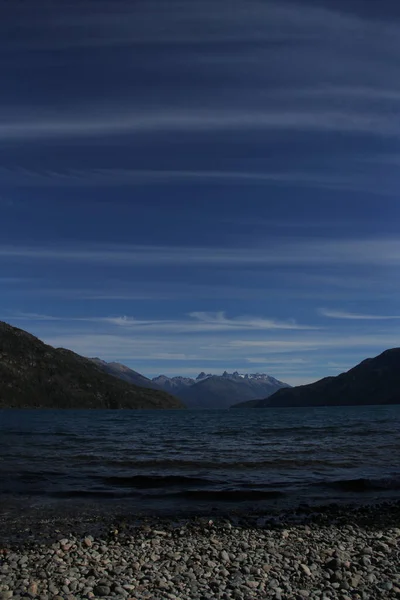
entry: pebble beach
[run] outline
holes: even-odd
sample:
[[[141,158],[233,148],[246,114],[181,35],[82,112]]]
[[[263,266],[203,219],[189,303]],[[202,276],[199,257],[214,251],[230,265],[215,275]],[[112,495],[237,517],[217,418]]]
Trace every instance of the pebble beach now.
[[[90,510],[61,515],[46,511],[16,515],[5,513],[0,517],[0,600],[27,598],[43,600],[68,600],[106,598],[130,600],[201,600],[218,599],[248,600],[266,598],[278,600],[363,600],[400,597],[400,503],[393,502],[361,507],[330,506],[319,509],[304,507],[284,513],[261,515],[236,515],[169,518],[133,517],[125,514],[90,513]]]

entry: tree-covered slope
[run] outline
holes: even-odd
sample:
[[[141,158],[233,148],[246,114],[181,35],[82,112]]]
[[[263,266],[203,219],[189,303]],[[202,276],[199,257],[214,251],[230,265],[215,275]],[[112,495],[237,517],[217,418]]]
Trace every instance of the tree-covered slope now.
[[[151,409],[184,408],[181,401],[162,391],[147,389],[130,384],[106,373],[100,369],[90,360],[64,349],[56,349],[45,344],[31,334],[0,321],[0,408],[110,408]]]

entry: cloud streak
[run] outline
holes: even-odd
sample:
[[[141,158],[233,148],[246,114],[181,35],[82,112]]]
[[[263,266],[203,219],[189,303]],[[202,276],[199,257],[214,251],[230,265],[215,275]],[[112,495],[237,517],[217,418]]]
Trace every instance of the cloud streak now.
[[[0,245],[0,260],[16,260],[26,262],[63,262],[87,264],[119,265],[128,267],[173,266],[192,266],[196,265],[236,267],[252,265],[256,267],[270,266],[327,265],[360,265],[394,267],[400,267],[400,238],[370,238],[360,239],[330,239],[272,238],[267,244],[250,247],[190,247],[139,245],[133,246],[115,245],[105,246],[95,245],[78,247],[66,246],[30,246]]]
[[[42,116],[37,115],[12,117],[0,122],[0,142],[33,142],[44,140],[111,136],[125,136],[135,134],[158,134],[236,132],[280,131],[352,133],[394,137],[400,136],[400,126],[390,117],[378,112],[340,111],[327,108],[298,111],[292,109],[263,111],[255,109],[193,109],[189,111],[182,108],[166,109],[151,112],[139,111],[123,113],[120,107],[117,106],[110,112],[93,116],[94,111],[77,115]],[[8,111],[3,107],[3,114]]]
[[[354,173],[349,174],[329,172],[322,169],[314,172],[285,170],[281,172],[234,171],[208,170],[202,169],[195,170],[127,169],[93,169],[83,170],[73,169],[62,171],[47,170],[43,171],[37,171],[21,168],[6,169],[0,167],[0,176],[3,182],[18,187],[92,187],[105,186],[114,187],[130,185],[140,186],[147,185],[176,185],[182,183],[203,184],[207,185],[211,184],[272,185],[321,189],[358,191],[370,194],[397,196],[397,187],[388,180],[383,184],[375,178]]]
[[[400,319],[400,315],[382,315],[366,314],[349,312],[337,310],[320,309],[319,313],[323,316],[333,319],[352,320],[380,321],[385,320],[396,320]]]
[[[48,322],[60,322],[69,323],[80,322],[90,324],[115,326],[131,333],[138,331],[179,334],[217,332],[230,332],[240,330],[253,330],[257,331],[272,330],[295,330],[299,331],[320,329],[318,327],[298,324],[293,320],[283,321],[247,316],[228,318],[223,311],[214,313],[206,312],[193,312],[188,314],[189,319],[173,319],[169,320],[151,319],[138,319],[126,316],[108,317],[62,317],[32,313],[18,313],[11,315],[13,320]]]
[[[95,14],[90,3],[85,0],[81,3],[68,5],[62,16],[47,3],[39,2],[35,4],[35,12],[43,9],[41,36],[29,37],[26,41],[27,46],[72,47],[122,46],[132,44],[196,44],[218,42],[240,42],[310,40],[324,41],[339,32],[345,39],[363,31],[377,34],[377,30],[390,39],[396,35],[397,28],[392,19],[369,21],[364,13],[359,15],[343,11],[339,3],[335,3],[335,10],[316,4],[301,4],[301,9],[296,3],[282,0],[265,3],[257,0],[248,0],[245,5],[241,3],[215,2],[211,0],[193,0],[190,4],[181,0],[169,0],[169,10],[162,13],[162,19],[155,18],[163,6],[160,0],[148,0],[143,4],[133,4],[120,0],[99,2]],[[16,13],[22,21],[33,28],[30,11]],[[43,31],[51,31],[53,35],[43,36]]]

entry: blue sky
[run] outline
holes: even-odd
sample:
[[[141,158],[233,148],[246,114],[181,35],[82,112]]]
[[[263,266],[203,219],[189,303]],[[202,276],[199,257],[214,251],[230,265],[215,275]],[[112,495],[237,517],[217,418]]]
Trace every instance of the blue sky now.
[[[80,0],[59,5],[41,2],[0,4],[0,319],[30,331],[52,345],[66,347],[82,354],[122,362],[149,376],[231,371],[266,372],[295,385],[342,372],[366,357],[400,344],[400,204],[398,199],[400,179],[400,9],[396,2],[248,0],[238,1],[181,0],[134,2]]]

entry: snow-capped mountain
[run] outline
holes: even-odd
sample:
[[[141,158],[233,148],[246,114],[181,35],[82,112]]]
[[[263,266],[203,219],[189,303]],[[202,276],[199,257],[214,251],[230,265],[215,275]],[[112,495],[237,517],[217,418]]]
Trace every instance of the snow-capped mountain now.
[[[154,378],[151,381],[155,386],[176,395],[178,391],[187,387],[195,384],[195,379],[178,376],[170,378],[164,375],[159,376]]]
[[[160,376],[152,380],[158,387],[173,394],[182,400],[190,408],[228,408],[237,402],[268,397],[281,388],[291,386],[266,374],[259,373],[249,374],[241,374],[236,371],[232,373],[225,372],[221,375],[207,374],[203,371],[194,379],[182,377],[169,378],[165,376]]]
[[[242,374],[236,371],[232,373],[225,371],[222,375],[218,375],[202,372],[195,378],[177,376],[171,378],[163,375],[150,379],[131,369],[119,363],[108,363],[95,357],[92,361],[102,370],[114,376],[139,386],[165,391],[182,400],[188,408],[227,408],[237,403],[269,397],[278,390],[290,386],[264,373]]]

